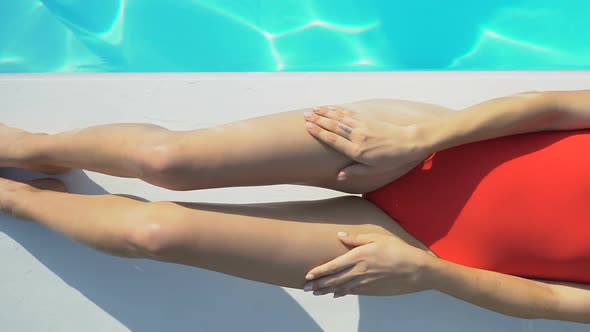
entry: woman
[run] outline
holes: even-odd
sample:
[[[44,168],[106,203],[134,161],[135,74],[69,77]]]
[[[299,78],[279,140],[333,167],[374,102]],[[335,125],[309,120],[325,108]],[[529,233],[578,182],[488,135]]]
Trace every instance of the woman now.
[[[196,131],[173,132],[157,126],[141,124],[115,124],[52,135],[30,133],[4,126],[0,130],[0,165],[25,168],[50,173],[60,173],[74,167],[124,177],[135,177],[165,188],[183,190],[235,186],[294,184],[323,187],[367,196],[349,196],[317,201],[235,205],[194,203],[146,202],[138,198],[113,195],[87,196],[64,193],[63,185],[55,180],[40,180],[31,185],[4,180],[0,184],[0,209],[21,218],[35,221],[78,241],[113,255],[134,258],[147,258],[185,264],[286,287],[314,289],[316,293],[393,295],[434,289],[492,310],[519,317],[590,322],[590,284],[583,272],[588,270],[590,255],[587,245],[571,249],[569,259],[578,262],[580,274],[568,264],[559,272],[567,278],[552,281],[529,279],[451,262],[465,259],[465,253],[454,253],[444,246],[446,257],[441,257],[398,224],[388,204],[389,187],[404,195],[429,170],[450,170],[447,166],[439,167],[439,158],[451,155],[464,158],[467,150],[475,161],[490,152],[463,149],[474,145],[466,143],[527,132],[587,128],[590,120],[590,91],[530,93],[492,100],[455,113],[435,105],[389,100],[364,101],[335,108],[286,112]],[[478,173],[482,182],[487,176],[477,164],[466,163],[465,174]],[[582,209],[579,198],[584,192],[567,195],[576,211]],[[465,190],[459,183],[445,191],[450,198],[455,189]],[[512,189],[509,197],[513,202],[522,192]],[[507,142],[515,145],[523,139],[512,135]],[[518,159],[513,152],[492,154]],[[550,137],[555,142],[574,134],[562,132],[563,137]],[[412,219],[416,211],[404,211],[404,218]],[[458,199],[466,204],[472,202],[467,195]],[[437,202],[425,200],[423,210]],[[574,141],[588,136],[584,130]],[[488,219],[494,210],[481,214]],[[454,239],[443,232],[435,235]],[[435,228],[438,220],[427,220]],[[350,235],[336,237],[340,231]],[[417,232],[427,238],[433,234]],[[302,112],[307,125],[302,126]],[[545,134],[530,134],[540,138]]]

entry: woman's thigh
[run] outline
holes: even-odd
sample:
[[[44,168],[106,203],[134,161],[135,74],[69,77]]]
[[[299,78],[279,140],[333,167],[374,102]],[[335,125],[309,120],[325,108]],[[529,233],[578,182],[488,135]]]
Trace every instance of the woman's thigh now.
[[[394,235],[417,247],[429,251],[426,247],[410,235],[386,214],[370,202],[357,196],[344,196],[325,200],[238,205],[197,203],[177,203],[167,206],[168,212],[163,211],[162,216],[184,216],[180,218],[168,218],[160,223],[162,238],[167,238],[167,242],[157,259],[190,265],[239,277],[282,286],[297,288],[302,288],[305,282],[304,276],[310,269],[343,254],[349,250],[337,239],[337,232],[344,231],[351,233],[377,233]]]
[[[221,187],[284,184],[297,184],[324,187],[351,193],[364,193],[377,188],[391,181],[393,175],[389,174],[374,176],[357,177],[344,181],[337,181],[337,175],[340,170],[354,161],[311,136],[306,130],[303,114],[307,109],[278,113],[226,124],[207,129],[181,133],[173,136],[184,156],[183,167],[177,174],[192,174],[184,177],[188,188],[195,189]],[[369,112],[380,119],[397,123],[401,125],[429,120],[449,110],[438,106],[414,102],[386,100],[370,100],[346,104],[343,106],[362,112]]]

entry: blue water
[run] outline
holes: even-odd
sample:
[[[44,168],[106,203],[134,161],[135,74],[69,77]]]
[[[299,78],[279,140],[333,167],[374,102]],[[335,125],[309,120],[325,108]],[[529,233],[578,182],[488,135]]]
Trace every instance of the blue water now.
[[[84,72],[287,71],[367,71],[390,70],[556,70],[590,69],[590,0],[273,0],[0,0],[0,72]]]

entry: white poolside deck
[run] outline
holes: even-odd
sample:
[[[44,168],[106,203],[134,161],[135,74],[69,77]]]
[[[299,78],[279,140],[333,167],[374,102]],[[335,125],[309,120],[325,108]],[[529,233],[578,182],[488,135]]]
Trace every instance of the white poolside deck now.
[[[144,260],[128,260],[108,256],[83,247],[32,223],[21,222],[0,215],[0,319],[2,331],[113,331],[343,331],[588,331],[590,327],[579,324],[515,319],[487,311],[434,292],[379,298],[349,296],[335,300],[329,297],[316,297],[300,291],[265,285],[193,268]],[[0,122],[31,130],[55,132],[109,122],[150,122],[176,129],[198,128],[286,110],[374,97],[388,97],[420,100],[459,108],[490,98],[523,91],[553,89],[562,90],[590,88],[590,72],[418,73],[180,74],[120,75],[116,74],[81,75],[0,75]],[[62,177],[73,191],[80,193],[126,193],[140,195],[152,200],[178,200],[231,203],[318,199],[341,195],[335,191],[287,185],[245,188],[229,188],[178,193],[163,190],[136,180],[120,179],[89,172],[76,171]],[[30,174],[0,168],[0,176],[24,178]]]

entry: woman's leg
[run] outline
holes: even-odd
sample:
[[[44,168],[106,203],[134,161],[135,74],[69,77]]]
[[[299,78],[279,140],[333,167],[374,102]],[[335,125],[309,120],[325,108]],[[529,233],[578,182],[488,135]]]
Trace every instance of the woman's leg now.
[[[79,168],[124,177],[135,177],[169,189],[186,190],[221,187],[280,184],[299,184],[320,186],[352,193],[363,193],[381,186],[390,181],[393,176],[376,176],[336,181],[336,175],[339,170],[351,163],[350,159],[313,138],[306,130],[302,114],[304,110],[279,113],[246,120],[206,129],[182,132],[170,131],[159,126],[144,124],[117,124],[100,126],[53,135],[31,134],[7,127],[0,127],[0,166],[12,166],[47,171],[59,171],[65,168]],[[390,119],[400,124],[429,120],[438,115],[447,112],[445,108],[421,103],[383,100],[370,100],[345,105],[359,111],[369,112],[385,120]]]
[[[77,241],[107,253],[125,257],[146,258],[195,266],[244,278],[287,287],[301,288],[305,284],[304,276],[311,268],[328,261],[346,252],[347,248],[336,237],[338,231],[357,233],[373,232],[396,235],[411,244],[426,250],[424,246],[414,239],[381,210],[368,201],[355,196],[342,197],[318,201],[292,202],[242,205],[162,202],[151,203],[113,195],[87,196],[35,189],[25,184],[0,179],[0,210],[25,219],[33,220]]]

